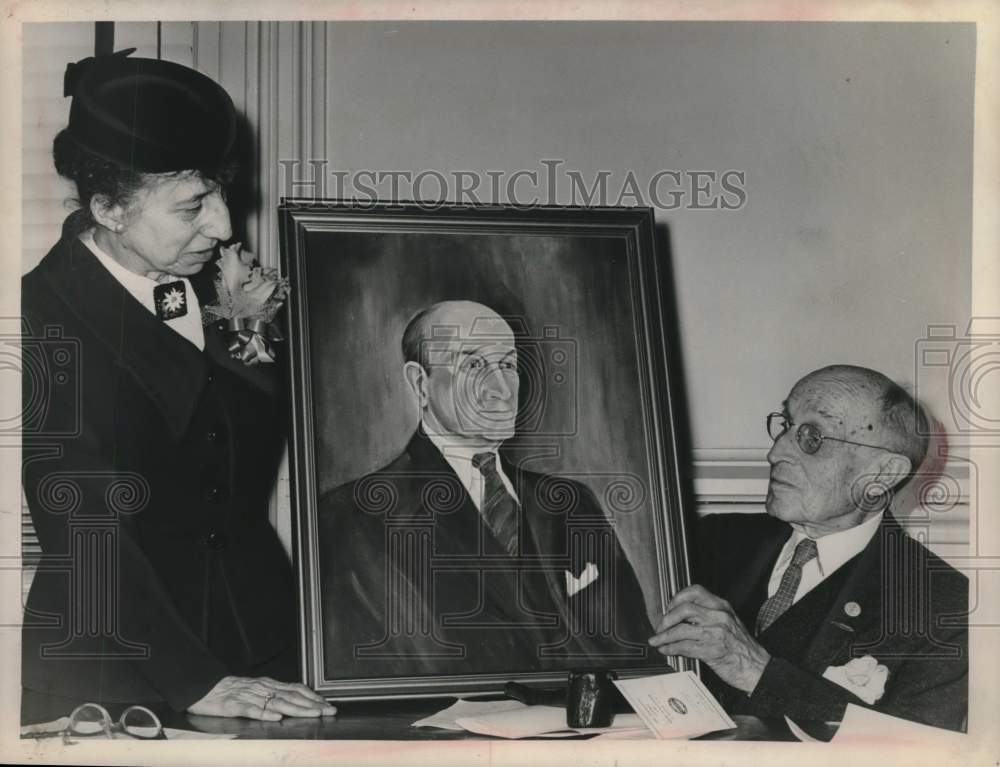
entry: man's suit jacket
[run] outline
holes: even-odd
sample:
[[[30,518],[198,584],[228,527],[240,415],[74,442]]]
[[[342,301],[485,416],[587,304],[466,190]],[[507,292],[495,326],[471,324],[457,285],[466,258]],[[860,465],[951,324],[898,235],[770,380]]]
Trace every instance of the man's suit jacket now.
[[[204,353],[158,320],[116,281],[66,225],[63,238],[22,282],[22,309],[25,321],[23,389],[25,408],[23,487],[44,555],[29,594],[23,633],[23,687],[50,695],[106,702],[166,701],[180,711],[201,698],[224,675],[245,672],[291,653],[294,674],[295,589],[288,560],[268,520],[268,499],[280,457],[284,416],[274,371],[265,366],[248,368],[228,357],[225,334],[216,326],[207,327]]]
[[[941,727],[961,729],[967,711],[967,578],[911,538],[888,512],[878,530],[864,550],[828,576],[757,637],[772,657],[751,696],[724,684],[703,665],[705,679],[728,711],[766,716],[786,715],[804,720],[840,721],[847,703],[868,705],[849,691],[821,676],[829,666],[842,666],[854,658],[870,655],[890,670],[883,696],[872,707],[888,714]],[[730,603],[750,632],[754,630],[757,613],[767,597],[767,584],[778,555],[793,530],[785,523],[762,514],[719,514],[699,519],[695,570],[698,582]]]
[[[330,491],[320,501],[319,532],[327,668],[342,676],[420,675],[479,672],[511,673],[583,665],[617,667],[665,664],[646,644],[651,632],[639,584],[610,524],[589,490],[579,483],[519,469],[500,457],[520,503],[518,558],[510,558],[483,521],[470,496],[436,447],[419,430],[400,457],[379,471]],[[585,579],[588,563],[597,570],[597,579],[571,595],[565,572]]]

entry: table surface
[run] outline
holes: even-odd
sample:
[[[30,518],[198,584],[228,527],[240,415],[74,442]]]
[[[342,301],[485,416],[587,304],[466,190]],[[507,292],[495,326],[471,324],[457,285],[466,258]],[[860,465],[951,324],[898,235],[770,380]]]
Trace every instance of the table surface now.
[[[494,740],[487,736],[428,727],[413,728],[412,723],[452,705],[455,700],[438,698],[421,700],[363,701],[339,703],[337,717],[318,719],[285,719],[279,722],[262,722],[244,719],[232,719],[176,714],[164,718],[164,725],[207,732],[236,734],[240,738],[256,739],[349,740]],[[767,719],[737,715],[732,717],[737,729],[712,733],[699,738],[706,740],[750,740],[797,741],[783,719]],[[832,736],[833,728],[827,727],[820,735]],[[593,737],[581,735],[569,739]]]
[[[375,700],[339,702],[337,716],[318,719],[286,718],[277,722],[264,722],[246,719],[199,716],[172,711],[165,705],[150,705],[165,727],[219,734],[229,734],[244,739],[349,740],[405,740],[428,741],[467,740],[500,740],[492,737],[461,731],[451,731],[428,727],[412,728],[413,723],[450,706],[456,698],[428,698],[405,700]],[[733,715],[736,729],[707,734],[698,740],[738,740],[797,741],[784,720]],[[805,728],[811,735],[826,740],[832,737],[836,727],[812,722]],[[34,696],[30,707],[26,705],[22,713],[22,722],[41,721],[27,709],[46,701],[44,696]],[[111,717],[118,717],[125,706],[107,705]],[[570,740],[590,738],[592,734],[566,737]]]

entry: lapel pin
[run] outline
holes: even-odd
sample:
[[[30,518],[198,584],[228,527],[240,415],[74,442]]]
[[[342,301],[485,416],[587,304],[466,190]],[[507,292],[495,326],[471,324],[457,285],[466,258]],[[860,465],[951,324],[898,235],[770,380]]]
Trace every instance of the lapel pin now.
[[[857,602],[851,601],[844,604],[844,611],[847,616],[854,618],[859,616],[862,612],[861,607]]]
[[[153,292],[157,318],[164,321],[175,319],[186,315],[188,310],[185,285],[183,281],[178,280],[156,285]]]

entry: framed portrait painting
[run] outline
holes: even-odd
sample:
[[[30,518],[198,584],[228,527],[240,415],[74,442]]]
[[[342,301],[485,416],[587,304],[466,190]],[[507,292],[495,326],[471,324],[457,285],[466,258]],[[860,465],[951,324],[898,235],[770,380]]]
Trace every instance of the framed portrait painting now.
[[[284,269],[293,286],[289,306],[289,361],[294,431],[291,443],[292,505],[302,602],[303,653],[306,683],[332,698],[466,694],[503,690],[504,683],[564,681],[571,668],[612,668],[621,676],[688,667],[686,662],[662,657],[646,644],[667,600],[689,582],[675,420],[677,407],[666,317],[673,316],[650,209],[364,204],[288,198],[279,211]]]

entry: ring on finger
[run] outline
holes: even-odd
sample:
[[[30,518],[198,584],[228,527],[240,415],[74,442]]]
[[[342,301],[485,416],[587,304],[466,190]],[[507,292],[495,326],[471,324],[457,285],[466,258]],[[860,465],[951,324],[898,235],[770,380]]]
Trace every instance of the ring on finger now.
[[[264,696],[264,701],[262,711],[266,711],[267,706],[272,699],[276,697],[276,693],[271,692]]]

